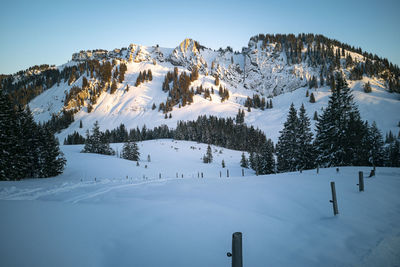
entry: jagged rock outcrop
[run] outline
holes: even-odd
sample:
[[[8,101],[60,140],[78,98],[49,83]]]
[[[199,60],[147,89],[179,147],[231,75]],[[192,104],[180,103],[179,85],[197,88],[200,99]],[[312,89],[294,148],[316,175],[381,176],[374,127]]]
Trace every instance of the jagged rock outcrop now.
[[[245,79],[243,87],[257,91],[267,96],[275,96],[286,92],[290,92],[296,89],[307,85],[307,77],[317,74],[312,69],[306,68],[301,64],[289,65],[286,61],[281,52],[275,50],[275,45],[272,44],[262,48],[259,43],[249,42],[249,48],[245,51],[244,58],[244,75]]]
[[[181,42],[179,46],[174,49],[169,58],[169,60],[173,65],[186,67],[190,70],[193,66],[197,66],[200,72],[206,73],[207,69],[207,63],[199,51],[197,42],[191,39],[186,38],[183,42]]]

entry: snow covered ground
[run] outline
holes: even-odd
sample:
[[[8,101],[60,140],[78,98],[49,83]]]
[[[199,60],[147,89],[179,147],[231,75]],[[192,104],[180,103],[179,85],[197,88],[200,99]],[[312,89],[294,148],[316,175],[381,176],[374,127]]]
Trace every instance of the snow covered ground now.
[[[83,146],[62,146],[68,162],[64,175],[49,179],[34,179],[17,182],[0,182],[0,189],[0,266],[226,266],[231,266],[231,259],[226,257],[226,252],[231,251],[231,237],[233,232],[239,231],[243,233],[243,259],[246,266],[400,266],[400,168],[377,168],[377,177],[365,179],[365,192],[358,192],[358,171],[363,171],[367,177],[371,168],[363,167],[343,167],[337,174],[335,169],[323,169],[317,174],[315,170],[264,176],[256,176],[248,169],[243,178],[239,164],[241,152],[213,147],[214,163],[204,165],[201,160],[206,151],[206,145],[193,142],[166,140],[154,140],[138,143],[141,155],[140,167],[133,162],[110,156],[79,153]],[[340,215],[332,216],[330,181],[335,181]],[[121,151],[122,144],[114,144],[114,148]],[[224,170],[220,165],[223,158],[227,166]],[[149,153],[152,162],[146,162]],[[227,168],[231,177],[225,177]],[[204,179],[197,178],[202,172]]]

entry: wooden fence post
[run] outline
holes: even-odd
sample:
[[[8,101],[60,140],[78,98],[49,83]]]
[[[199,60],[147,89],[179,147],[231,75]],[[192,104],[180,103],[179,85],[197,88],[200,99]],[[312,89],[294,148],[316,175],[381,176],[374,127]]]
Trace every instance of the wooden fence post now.
[[[159,173],[159,179],[161,179],[161,173]]]
[[[244,169],[242,167],[242,176],[244,176]]]
[[[221,179],[222,176],[222,172],[220,170],[219,175]]]
[[[231,254],[229,251],[227,254],[228,257],[232,257],[232,267],[243,267],[242,247],[242,233],[240,232],[234,232],[232,236],[232,250]]]
[[[361,171],[359,171],[359,183],[357,184],[359,187],[359,191],[362,192],[364,191],[364,185],[363,172]]]
[[[338,207],[337,202],[335,186],[335,182],[331,182],[332,199],[332,200],[329,201],[333,204],[333,211],[335,216],[339,213],[338,211]]]
[[[229,170],[227,168],[227,178],[229,178]]]

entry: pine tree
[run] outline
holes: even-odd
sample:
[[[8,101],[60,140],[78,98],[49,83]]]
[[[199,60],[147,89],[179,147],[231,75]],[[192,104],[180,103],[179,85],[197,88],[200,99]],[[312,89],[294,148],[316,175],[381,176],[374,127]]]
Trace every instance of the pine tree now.
[[[241,158],[240,165],[240,166],[244,168],[248,168],[249,167],[248,164],[249,164],[247,159],[243,151]]]
[[[117,83],[115,79],[113,79],[113,81],[111,85],[110,94],[116,93],[115,92],[117,89]]]
[[[83,128],[82,120],[80,120],[79,128]]]
[[[215,84],[217,87],[220,83],[220,82],[218,74],[215,74]]]
[[[385,166],[392,167],[400,167],[400,142],[399,140],[395,140],[386,147],[385,151],[386,157],[385,162]]]
[[[137,144],[134,142],[129,141],[125,143],[124,143],[122,152],[121,157],[128,160],[134,161],[138,161],[140,156],[140,153]]]
[[[18,174],[20,178],[33,177],[47,177],[40,174],[40,169],[44,167],[46,164],[40,156],[40,151],[45,149],[50,141],[51,140],[43,139],[44,134],[40,131],[43,126],[37,125],[34,121],[33,116],[28,106],[24,109],[23,107],[19,106],[17,110],[18,132],[18,142],[16,144],[18,159],[14,166],[18,169]],[[58,144],[57,147],[58,150]]]
[[[318,114],[316,110],[314,113],[313,120],[317,121],[318,119]]]
[[[239,124],[240,124],[244,123],[244,119],[245,115],[244,110],[239,109],[237,114],[236,117],[236,123]]]
[[[110,147],[108,142],[105,140],[104,135],[100,130],[99,126],[98,121],[96,121],[92,129],[92,134],[91,136],[88,130],[86,134],[86,139],[84,149],[80,152],[85,153],[93,153],[109,155],[113,155],[115,154],[114,150]]]
[[[322,74],[322,73],[321,71],[320,80],[320,87],[323,87],[324,85],[324,78]]]
[[[83,77],[82,80],[82,88],[84,88],[88,87],[88,81],[86,77]]]
[[[297,139],[297,143],[299,146],[299,155],[298,153],[299,160],[299,164],[296,169],[312,169],[315,165],[315,157],[314,159],[315,154],[312,142],[312,137],[313,135],[311,129],[311,125],[310,120],[307,115],[303,103],[299,110],[298,130],[297,132],[298,136]]]
[[[206,163],[211,163],[213,161],[213,157],[211,147],[212,146],[208,145],[206,154],[203,157],[203,162]]]
[[[362,88],[364,88],[364,92],[367,93],[373,92],[372,91],[372,89],[370,84],[369,81],[365,84],[364,83],[364,87]]]
[[[58,141],[52,133],[48,127],[41,127],[41,132],[40,149],[40,160],[41,162],[40,177],[53,177],[58,175],[62,173],[64,169],[65,163],[66,165],[66,160],[63,154],[59,149],[59,145]]]
[[[140,71],[135,83],[135,87],[138,87],[142,81],[143,79],[143,75],[141,71]]]
[[[49,177],[57,175],[63,171],[65,163],[65,159],[59,149],[58,143],[53,134],[49,129],[36,124],[30,111],[28,106],[24,109],[21,105],[15,110],[9,98],[0,90],[0,176],[0,180],[17,180],[29,177]]]
[[[369,163],[373,166],[383,166],[384,162],[384,144],[382,135],[374,121],[370,127],[368,129],[367,139],[368,153],[368,159]]]
[[[283,128],[280,132],[281,135],[279,137],[276,150],[277,158],[278,162],[277,163],[278,171],[282,172],[291,171],[297,171],[299,164],[299,151],[300,149],[298,143],[298,132],[299,120],[297,116],[297,112],[292,102],[290,107],[288,116]]]
[[[257,163],[257,168],[256,172],[261,175],[266,174],[270,174],[275,172],[275,159],[273,155],[274,146],[271,140],[269,139],[263,146],[259,155],[258,154]]]
[[[17,114],[13,108],[12,103],[8,96],[3,93],[2,89],[0,89],[0,180],[12,180],[21,179],[21,177],[18,177],[18,171],[15,166],[15,162],[19,162],[17,151],[18,149],[16,145],[19,141],[18,140],[18,135]]]
[[[225,168],[225,161],[223,159],[221,164],[222,168]]]
[[[250,152],[249,159],[249,165],[251,169],[255,170],[257,166],[256,163],[255,157],[255,153],[254,152]]]
[[[315,103],[316,101],[313,93],[311,93],[309,102],[311,103]]]
[[[320,117],[317,123],[317,132],[315,142],[317,153],[317,161],[319,165],[328,167],[333,166],[353,165],[360,163],[362,156],[362,140],[364,140],[365,130],[365,126],[360,117],[358,109],[354,102],[353,97],[347,83],[339,73],[334,80],[335,87],[329,100],[328,106]]]

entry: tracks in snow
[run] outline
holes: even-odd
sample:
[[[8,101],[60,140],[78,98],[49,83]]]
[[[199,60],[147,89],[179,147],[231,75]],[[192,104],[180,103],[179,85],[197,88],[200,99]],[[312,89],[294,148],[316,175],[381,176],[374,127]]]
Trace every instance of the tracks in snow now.
[[[107,179],[99,182],[79,182],[71,184],[65,183],[59,186],[51,188],[46,188],[42,187],[38,188],[22,189],[16,189],[14,186],[9,189],[3,189],[0,193],[0,200],[37,200],[44,198],[58,195],[63,193],[72,191],[87,188],[86,193],[80,193],[73,197],[61,201],[68,203],[77,203],[84,200],[90,199],[114,190],[148,184],[161,183],[174,180],[182,180],[178,178],[168,178],[166,179],[160,179],[140,181],[124,180],[118,180],[116,181]],[[112,185],[112,183],[117,183],[117,185]],[[101,187],[97,189],[94,187]]]

